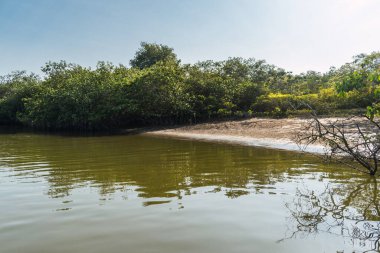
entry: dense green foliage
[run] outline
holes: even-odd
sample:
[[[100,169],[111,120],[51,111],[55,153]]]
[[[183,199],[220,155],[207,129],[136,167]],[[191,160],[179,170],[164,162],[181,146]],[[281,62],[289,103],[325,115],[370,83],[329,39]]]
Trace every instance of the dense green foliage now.
[[[131,67],[100,62],[95,69],[87,68],[64,62],[49,62],[42,69],[44,78],[22,72],[16,72],[0,78],[0,124],[17,124],[46,129],[79,129],[86,130],[125,127],[129,126],[186,123],[219,118],[258,116],[284,116],[307,112],[312,106],[320,113],[331,113],[345,109],[367,109],[371,115],[378,114],[380,106],[376,103],[380,95],[380,53],[364,54],[355,57],[353,62],[348,63],[337,69],[333,68],[323,74],[313,71],[300,74],[294,74],[269,64],[262,60],[234,58],[218,62],[206,61],[191,65],[180,63],[172,48],[162,45],[142,43],[134,58],[130,61]]]
[[[134,59],[130,60],[130,65],[135,68],[139,68],[142,69],[150,67],[159,62],[173,61],[177,61],[177,57],[173,49],[165,45],[151,44],[142,41],[140,49],[136,52]]]

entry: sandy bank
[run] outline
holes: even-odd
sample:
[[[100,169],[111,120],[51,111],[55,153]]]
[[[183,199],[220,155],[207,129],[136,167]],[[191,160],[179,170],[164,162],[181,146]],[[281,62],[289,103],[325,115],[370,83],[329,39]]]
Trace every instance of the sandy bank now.
[[[278,149],[297,151],[301,151],[300,147],[294,142],[295,134],[301,130],[303,125],[307,122],[307,119],[293,118],[295,119],[275,119],[253,118],[253,119],[234,121],[198,124],[162,130],[150,131],[144,134],[167,136],[179,138],[194,139],[208,141],[224,142],[229,143],[251,146],[264,147]],[[303,151],[314,153],[324,153],[324,148],[320,145],[311,145]]]

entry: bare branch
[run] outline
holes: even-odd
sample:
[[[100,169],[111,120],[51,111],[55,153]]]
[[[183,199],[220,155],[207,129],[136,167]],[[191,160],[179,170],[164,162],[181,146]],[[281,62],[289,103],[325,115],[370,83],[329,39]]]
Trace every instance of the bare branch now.
[[[340,162],[359,171],[373,175],[377,174],[380,155],[380,124],[374,120],[364,115],[360,117],[353,116],[343,119],[320,119],[313,110],[311,119],[298,134],[296,138],[297,144],[304,149],[309,145],[316,143],[324,145],[326,149],[325,159]]]

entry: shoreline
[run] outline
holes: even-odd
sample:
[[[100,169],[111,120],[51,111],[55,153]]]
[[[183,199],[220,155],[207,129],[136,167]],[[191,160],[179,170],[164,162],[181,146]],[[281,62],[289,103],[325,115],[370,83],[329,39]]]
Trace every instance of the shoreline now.
[[[321,154],[325,153],[325,148],[321,145],[310,145],[304,149],[302,149],[295,143],[289,140],[280,139],[264,138],[259,138],[238,136],[228,135],[206,134],[186,133],[170,132],[166,130],[163,131],[159,130],[160,131],[155,131],[143,133],[143,135],[157,136],[161,136],[180,139],[194,140],[221,143],[237,144],[238,145],[254,147],[259,147],[273,149],[284,150],[298,152],[304,152],[316,154]]]
[[[294,118],[282,118],[278,119],[270,118],[254,118],[224,121],[215,121],[204,123],[174,126],[140,127],[106,131],[85,132],[79,131],[45,131],[22,127],[0,126],[1,132],[10,133],[19,132],[18,130],[34,133],[45,134],[56,134],[64,136],[95,136],[118,135],[127,135],[131,134],[169,137],[172,138],[194,140],[212,142],[227,143],[246,146],[257,147],[315,154],[325,154],[327,150],[326,147],[320,144],[313,144],[306,147],[298,145],[295,141],[296,134],[304,130],[305,125],[310,121],[310,118],[303,118],[298,117]],[[349,119],[341,117],[321,117],[319,121],[327,123],[333,121],[348,120],[354,124],[348,129],[348,133],[352,134],[356,132],[355,123],[361,124],[363,120],[357,119]]]
[[[306,148],[302,148],[293,141],[295,135],[308,120],[300,118],[286,119],[253,118],[251,119],[222,122],[210,123],[204,123],[169,129],[146,131],[143,135],[161,136],[181,139],[196,140],[202,141],[226,143],[255,147],[260,147],[274,149],[321,154],[325,153],[325,146],[316,144],[307,146]]]

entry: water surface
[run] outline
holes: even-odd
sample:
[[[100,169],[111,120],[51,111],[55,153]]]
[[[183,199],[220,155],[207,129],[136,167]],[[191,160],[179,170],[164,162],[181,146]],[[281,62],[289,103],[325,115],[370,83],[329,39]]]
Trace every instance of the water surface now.
[[[359,252],[378,248],[379,233],[379,188],[375,180],[336,165],[324,165],[316,158],[291,152],[224,144],[138,135],[130,136],[90,136],[86,137],[36,134],[30,133],[0,133],[0,253],[47,252],[140,252],[293,252]]]

